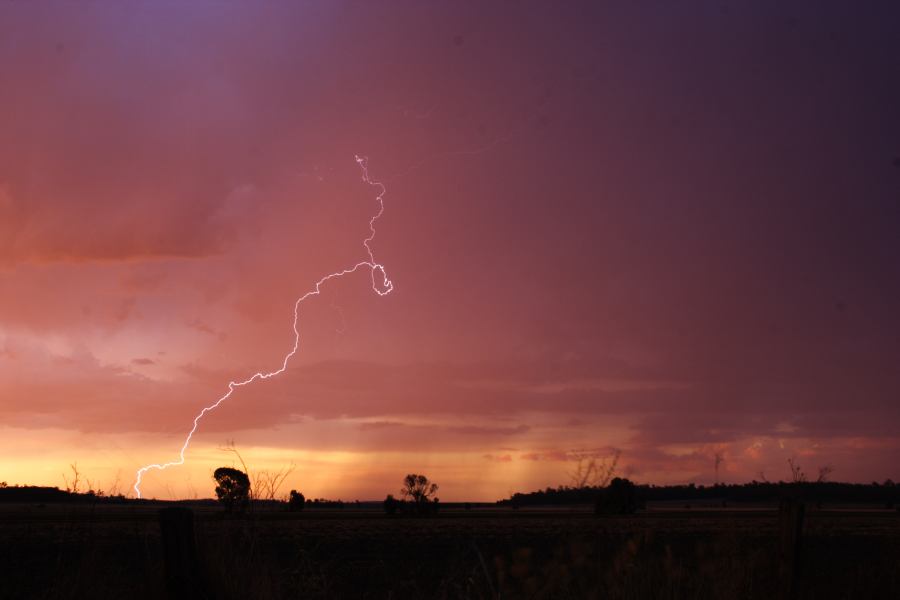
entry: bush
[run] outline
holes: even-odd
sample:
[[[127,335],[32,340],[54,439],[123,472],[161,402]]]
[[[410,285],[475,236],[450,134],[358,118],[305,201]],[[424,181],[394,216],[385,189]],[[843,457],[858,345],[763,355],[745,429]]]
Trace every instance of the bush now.
[[[291,490],[288,503],[288,510],[292,512],[297,512],[302,511],[305,505],[305,498],[303,494],[295,490]]]
[[[614,478],[610,483],[603,491],[595,506],[595,514],[616,515],[632,514],[637,511],[638,505],[636,494],[636,487],[630,480],[621,478]]]
[[[383,502],[383,506],[384,512],[388,515],[395,515],[399,507],[400,502],[389,493]]]

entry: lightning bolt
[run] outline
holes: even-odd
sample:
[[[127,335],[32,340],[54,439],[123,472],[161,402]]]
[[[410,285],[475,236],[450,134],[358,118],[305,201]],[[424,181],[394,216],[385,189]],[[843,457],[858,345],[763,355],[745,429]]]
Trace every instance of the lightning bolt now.
[[[368,170],[368,158],[356,155],[355,159],[362,172],[362,180],[377,190],[378,211],[369,220],[370,234],[362,242],[368,258],[348,268],[326,275],[317,281],[312,289],[297,299],[294,304],[292,326],[294,334],[293,348],[284,356],[281,366],[277,369],[268,373],[258,372],[241,381],[231,381],[228,385],[228,391],[213,403],[205,407],[194,417],[192,426],[179,452],[179,459],[170,462],[150,464],[139,468],[136,473],[136,480],[133,487],[138,498],[142,498],[140,488],[144,475],[151,470],[164,470],[170,467],[183,465],[185,461],[185,454],[202,418],[208,413],[214,410],[230,397],[236,389],[250,384],[258,380],[265,380],[276,376],[286,371],[289,360],[299,351],[300,337],[298,328],[299,310],[302,303],[311,297],[320,295],[322,285],[333,279],[339,278],[365,268],[370,270],[372,289],[380,296],[385,296],[393,290],[393,284],[388,277],[384,266],[376,261],[370,244],[376,235],[375,224],[384,212],[384,203],[383,199],[386,189],[383,184],[370,178]],[[377,278],[381,279],[380,286]]]

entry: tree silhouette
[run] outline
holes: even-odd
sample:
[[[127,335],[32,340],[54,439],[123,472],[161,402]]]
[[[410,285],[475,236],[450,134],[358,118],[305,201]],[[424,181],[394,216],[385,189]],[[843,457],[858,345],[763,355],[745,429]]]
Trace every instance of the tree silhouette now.
[[[246,473],[237,469],[229,467],[220,467],[214,472],[213,477],[217,484],[215,490],[216,495],[219,500],[225,507],[226,511],[231,512],[235,509],[242,511],[246,509],[249,503],[250,485],[250,480]]]
[[[820,467],[818,472],[818,476],[816,480],[817,483],[823,483],[827,482],[831,474],[834,472],[835,468],[831,465],[825,465]]]
[[[792,457],[787,459],[790,469],[791,473],[792,483],[798,484],[807,482],[807,477],[806,473],[802,470],[801,466]]]
[[[288,505],[289,511],[294,512],[302,511],[305,505],[305,498],[303,494],[295,490],[291,490],[290,493]]]
[[[616,477],[610,483],[604,490],[595,507],[596,514],[616,515],[631,514],[637,510],[638,506],[636,495],[636,486],[628,479]]]
[[[383,506],[384,512],[388,515],[393,515],[397,513],[398,507],[400,503],[392,494],[388,494],[383,502]]]
[[[614,448],[611,455],[606,458],[602,458],[594,451],[571,451],[568,456],[575,461],[576,465],[570,476],[574,488],[579,489],[590,487],[606,487],[614,476],[621,454],[620,450]]]
[[[77,461],[69,465],[73,473],[73,478],[70,483],[64,472],[62,476],[64,480],[67,492],[75,494],[80,493],[81,477],[81,473],[77,466]]]
[[[296,464],[292,463],[283,467],[276,471],[263,470],[257,471],[254,477],[253,490],[253,498],[260,500],[275,500],[280,488],[296,468]]]
[[[429,511],[432,507],[436,509],[437,498],[432,498],[438,489],[438,484],[429,481],[426,476],[417,474],[408,474],[404,479],[401,493],[404,498],[412,501],[415,512],[421,514]]]

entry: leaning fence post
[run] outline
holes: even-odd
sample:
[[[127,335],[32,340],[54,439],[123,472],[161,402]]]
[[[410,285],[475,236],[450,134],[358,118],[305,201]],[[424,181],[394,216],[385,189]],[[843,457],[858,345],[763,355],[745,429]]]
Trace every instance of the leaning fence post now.
[[[781,597],[785,600],[795,598],[797,593],[797,581],[800,565],[801,542],[804,514],[804,504],[799,500],[792,498],[783,498],[779,507],[779,534],[780,538],[779,575],[781,590]]]
[[[194,532],[193,512],[189,508],[179,507],[170,507],[159,510],[159,515],[161,531],[167,592],[171,600],[194,600],[207,597],[201,586],[199,574],[199,562],[197,556]]]

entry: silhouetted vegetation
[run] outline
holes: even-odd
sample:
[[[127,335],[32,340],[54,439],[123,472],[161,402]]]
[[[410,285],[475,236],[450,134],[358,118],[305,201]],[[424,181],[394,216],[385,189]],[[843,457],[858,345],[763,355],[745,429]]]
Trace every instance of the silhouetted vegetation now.
[[[784,565],[779,549],[779,514],[772,510],[686,513],[674,516],[668,511],[632,514],[646,501],[672,502],[675,508],[759,503],[773,508],[780,498],[819,498],[825,502],[894,506],[899,489],[892,483],[846,484],[823,481],[756,482],[740,485],[639,486],[624,478],[613,478],[604,487],[560,488],[513,496],[499,505],[531,510],[498,510],[498,506],[451,502],[439,522],[419,518],[436,513],[438,486],[422,475],[410,474],[403,479],[403,499],[388,495],[383,502],[360,503],[308,498],[295,489],[282,501],[252,500],[254,511],[223,520],[212,499],[189,502],[196,518],[197,560],[210,598],[358,597],[361,589],[373,597],[508,598],[750,598],[777,598]],[[156,549],[161,542],[155,512],[160,501],[116,499],[49,488],[0,486],[0,500],[22,504],[3,508],[29,521],[23,528],[2,519],[16,552],[3,579],[11,597],[46,597],[164,597],[165,570]],[[872,511],[813,511],[803,532],[802,553],[795,562],[797,597],[897,597],[900,579],[883,577],[900,557],[897,514]],[[249,478],[240,470],[223,468],[216,471],[217,495],[229,510],[239,511],[249,505]],[[58,541],[51,567],[45,565],[46,544],[35,540]],[[536,509],[541,505],[581,505],[581,510]],[[587,519],[590,509],[615,519]],[[397,518],[372,519],[379,509]],[[288,511],[305,510],[302,520],[289,516]],[[134,580],[145,582],[146,589],[134,590]],[[48,579],[35,576],[47,568]],[[65,529],[54,524],[68,521]]]
[[[218,449],[232,454],[239,462],[250,483],[248,496],[251,501],[275,502],[281,487],[287,479],[296,469],[296,465],[292,463],[275,470],[258,470],[252,473],[233,439],[228,441]]]
[[[397,513],[400,503],[392,494],[388,494],[383,502],[383,509],[386,515],[393,515]]]
[[[314,499],[306,499],[306,508],[345,509],[345,502],[341,500],[331,500],[323,498],[318,498]]]
[[[606,515],[620,515],[633,514],[638,509],[638,503],[636,495],[636,486],[630,480],[621,478],[614,478],[607,487],[603,489],[595,505],[595,513]]]
[[[215,470],[213,477],[216,482],[215,493],[218,499],[228,512],[243,512],[249,506],[250,492],[250,481],[246,473],[237,469],[229,467],[221,467]]]
[[[58,502],[72,502],[85,503],[89,502],[110,503],[122,503],[130,501],[126,497],[120,494],[114,495],[108,495],[90,490],[80,493],[63,490],[53,487],[31,486],[14,486],[2,485],[0,489],[0,502],[20,502],[35,503]]]
[[[428,480],[426,476],[418,474],[408,474],[404,479],[401,493],[404,499],[408,501],[409,507],[405,501],[401,506],[401,510],[411,512],[418,515],[433,514],[437,513],[439,504],[439,499],[433,495],[438,491],[438,485]]]
[[[74,500],[77,496],[69,492],[53,487],[23,486],[2,486],[0,489],[0,502],[64,502]]]
[[[734,503],[774,503],[787,496],[803,499],[815,504],[834,503],[853,503],[875,504],[891,508],[897,504],[900,490],[891,479],[881,483],[859,484],[822,481],[761,482],[757,481],[741,484],[721,484],[709,486],[691,484],[662,486],[646,485],[634,485],[635,501],[639,504],[656,501],[698,501]],[[515,506],[594,505],[600,501],[606,488],[598,487],[587,487],[579,488],[563,486],[527,493],[517,493],[497,504]]]
[[[291,490],[290,493],[288,503],[288,507],[291,512],[297,512],[302,511],[305,505],[305,498],[303,494],[295,490]]]
[[[594,453],[576,451],[569,453],[576,466],[570,474],[573,487],[578,488],[592,487],[597,488],[605,488],[614,477],[621,454],[621,450],[615,449],[609,457],[601,457]]]
[[[742,484],[697,485],[693,484],[662,486],[633,484],[634,502],[638,508],[649,502],[673,502],[682,507],[695,503],[725,507],[738,506],[743,503],[775,504],[784,497],[800,498],[814,507],[825,507],[829,504],[868,504],[890,509],[900,507],[900,488],[890,478],[881,483],[860,484],[820,481],[782,482],[753,482]],[[0,485],[0,503],[46,503],[50,502],[73,503],[143,503],[158,502],[153,500],[128,498],[120,494],[113,496],[88,492],[76,493],[56,488],[39,486]],[[577,488],[562,486],[528,493],[515,493],[510,498],[498,501],[496,505],[514,508],[534,506],[579,505],[592,506],[604,513],[608,508],[598,509],[606,488],[592,487]],[[380,505],[387,514],[416,513],[416,501],[405,502],[390,495]],[[342,509],[346,504],[343,500],[309,499],[297,492],[305,508]],[[290,510],[297,510],[297,498],[291,494],[286,501],[254,501],[254,505],[273,508],[287,504]],[[423,513],[432,513],[438,504],[434,498],[426,502],[419,502],[418,507],[429,506]],[[189,502],[204,504],[213,501],[196,499]]]

